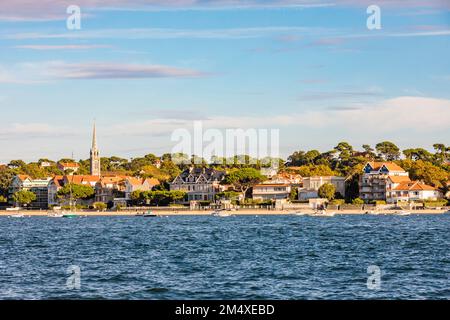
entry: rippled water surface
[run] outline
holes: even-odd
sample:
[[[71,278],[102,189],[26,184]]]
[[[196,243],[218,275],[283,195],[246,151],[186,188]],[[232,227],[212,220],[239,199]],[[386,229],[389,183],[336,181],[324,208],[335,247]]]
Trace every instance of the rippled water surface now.
[[[60,219],[39,217],[22,219],[0,218],[0,299],[7,299],[368,299],[450,299],[450,216],[431,216],[341,216],[333,218],[322,218],[283,216],[247,216],[226,218],[198,217],[143,218],[137,217],[107,217]],[[382,268],[381,289],[376,292],[367,288],[367,269],[371,264]],[[81,290],[69,290],[66,285],[67,268],[73,264],[81,267]]]

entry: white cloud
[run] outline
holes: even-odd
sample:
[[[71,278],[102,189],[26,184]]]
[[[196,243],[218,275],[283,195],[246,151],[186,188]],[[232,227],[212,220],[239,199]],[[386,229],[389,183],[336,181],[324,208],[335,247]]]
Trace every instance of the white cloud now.
[[[195,70],[171,66],[151,64],[138,64],[124,63],[102,62],[91,62],[69,63],[62,61],[46,61],[44,62],[28,62],[10,66],[0,66],[0,83],[16,83],[25,84],[45,82],[64,79],[131,79],[154,78],[174,78],[197,77],[208,76],[203,72]]]

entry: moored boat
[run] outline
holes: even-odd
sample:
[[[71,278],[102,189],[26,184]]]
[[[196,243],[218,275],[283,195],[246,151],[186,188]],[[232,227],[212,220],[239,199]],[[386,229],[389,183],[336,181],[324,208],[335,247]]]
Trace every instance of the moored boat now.
[[[334,212],[328,212],[325,210],[319,210],[313,213],[314,214],[309,214],[309,216],[316,217],[333,217],[337,214]]]
[[[143,213],[137,215],[137,216],[146,217],[157,217],[157,214],[153,213],[153,211],[149,210],[147,212],[143,212]]]
[[[398,211],[394,213],[395,215],[400,216],[410,216],[412,213],[410,211],[402,210],[400,211]]]
[[[231,214],[226,212],[226,211],[221,210],[217,210],[213,212],[212,211],[211,215],[217,217],[228,217],[232,216]]]
[[[24,218],[26,217],[22,214],[13,214],[15,215],[10,215],[7,217],[12,218]]]

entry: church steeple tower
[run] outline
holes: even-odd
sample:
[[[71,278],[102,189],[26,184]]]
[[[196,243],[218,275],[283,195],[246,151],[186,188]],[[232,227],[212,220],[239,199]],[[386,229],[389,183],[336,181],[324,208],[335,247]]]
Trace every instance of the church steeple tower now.
[[[90,164],[91,168],[90,171],[91,175],[96,176],[100,176],[101,174],[100,159],[99,152],[97,144],[96,127],[96,125],[94,121],[93,134],[92,141],[92,145],[90,153]]]

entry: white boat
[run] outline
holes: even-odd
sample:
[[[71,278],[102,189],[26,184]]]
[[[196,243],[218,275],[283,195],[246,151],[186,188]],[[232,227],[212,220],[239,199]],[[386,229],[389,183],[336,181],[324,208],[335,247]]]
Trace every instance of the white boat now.
[[[217,217],[229,217],[233,216],[231,214],[226,212],[226,211],[217,210],[213,212],[212,211],[211,215]]]
[[[412,213],[410,211],[402,210],[403,211],[398,211],[394,213],[395,215],[400,216],[410,216]]]
[[[291,213],[292,215],[299,216],[304,216],[309,215],[307,213],[303,212],[295,212]]]
[[[63,218],[64,216],[64,214],[53,213],[46,215],[51,218]]]
[[[17,214],[13,215],[10,215],[9,218],[24,218],[26,217],[22,214]]]
[[[336,214],[336,212],[330,212],[330,213],[325,210],[319,210],[312,214],[309,214],[309,216],[316,217],[334,217]]]

